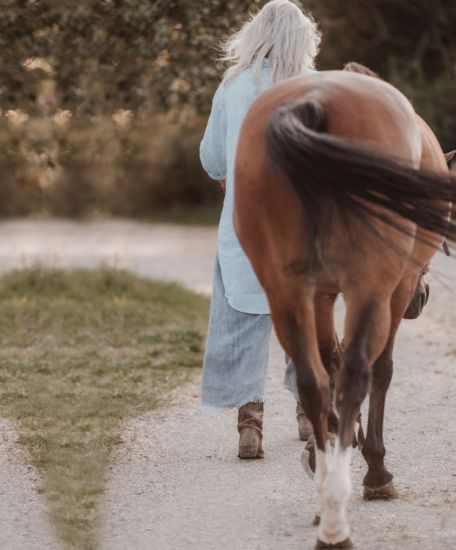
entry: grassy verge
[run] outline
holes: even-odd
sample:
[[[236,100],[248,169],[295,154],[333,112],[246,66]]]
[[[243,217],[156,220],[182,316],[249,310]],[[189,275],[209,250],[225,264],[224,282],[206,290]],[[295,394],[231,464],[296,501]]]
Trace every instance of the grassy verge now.
[[[122,420],[154,408],[161,402],[169,389],[187,378],[201,364],[203,335],[205,330],[208,310],[207,300],[176,285],[143,280],[124,272],[109,270],[90,272],[31,269],[10,273],[0,279],[0,328],[3,343],[0,349],[0,415],[20,420],[21,440],[31,454],[34,463],[42,471],[45,481],[43,489],[49,499],[51,515],[61,539],[69,549],[90,550],[98,546],[97,533],[99,516],[98,503],[103,491],[111,449],[120,443],[119,428]]]

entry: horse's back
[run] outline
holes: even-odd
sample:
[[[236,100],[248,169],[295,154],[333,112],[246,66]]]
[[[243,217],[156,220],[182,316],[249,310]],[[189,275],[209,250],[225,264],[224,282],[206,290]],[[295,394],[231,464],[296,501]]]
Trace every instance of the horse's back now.
[[[317,99],[327,113],[327,133],[336,136],[342,136],[354,140],[367,141],[384,153],[393,155],[418,167],[421,157],[421,135],[412,105],[402,93],[386,82],[369,76],[343,71],[323,71],[283,81],[264,92],[253,104],[244,122],[237,153],[242,156],[245,144],[253,145],[250,140],[253,133],[258,137],[265,132],[272,110],[282,103],[291,102],[301,103],[310,99]],[[261,147],[261,141],[257,145]]]

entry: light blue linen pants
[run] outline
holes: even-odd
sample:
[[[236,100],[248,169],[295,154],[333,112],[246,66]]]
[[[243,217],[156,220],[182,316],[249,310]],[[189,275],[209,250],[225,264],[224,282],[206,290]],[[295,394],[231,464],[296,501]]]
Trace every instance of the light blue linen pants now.
[[[237,311],[230,306],[226,298],[219,262],[217,257],[214,275],[210,314],[202,378],[202,407],[212,409],[239,407],[248,402],[265,402],[265,387],[268,364],[269,345],[272,329],[271,315],[265,314],[249,314]],[[298,396],[294,368],[290,360],[286,360],[284,386]]]

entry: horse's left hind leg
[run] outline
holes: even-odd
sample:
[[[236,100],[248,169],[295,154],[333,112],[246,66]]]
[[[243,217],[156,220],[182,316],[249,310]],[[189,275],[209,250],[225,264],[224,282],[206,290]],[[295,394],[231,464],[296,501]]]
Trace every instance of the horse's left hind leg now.
[[[330,402],[330,385],[329,376],[322,363],[318,347],[318,343],[313,296],[309,294],[305,295],[299,286],[294,293],[289,283],[287,287],[288,296],[281,296],[277,292],[269,294],[272,316],[276,332],[280,342],[293,363],[296,373],[296,380],[300,401],[312,425],[315,446],[314,450],[315,466],[315,485],[320,507],[322,490],[328,467],[328,459],[329,451],[327,427]]]
[[[338,294],[317,294],[315,298],[316,322],[319,351],[323,365],[328,374],[330,382],[330,395],[331,399],[328,417],[328,428],[329,432],[336,435],[338,427],[338,416],[335,401],[335,389],[338,371],[339,373],[342,357],[342,350],[337,335],[334,324],[334,304]]]

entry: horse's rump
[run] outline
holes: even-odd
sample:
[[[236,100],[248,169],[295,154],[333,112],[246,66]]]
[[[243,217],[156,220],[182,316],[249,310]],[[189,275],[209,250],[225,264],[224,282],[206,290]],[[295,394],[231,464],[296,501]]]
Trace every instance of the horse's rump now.
[[[380,237],[384,237],[372,219],[381,220],[414,237],[415,229],[403,222],[406,220],[429,232],[455,239],[454,227],[449,222],[450,204],[456,195],[456,180],[448,173],[415,168],[402,159],[385,155],[368,142],[359,142],[326,133],[328,126],[325,109],[317,99],[305,99],[301,102],[290,102],[279,105],[272,112],[266,132],[267,149],[273,166],[286,176],[299,198],[304,211],[304,222],[311,241],[315,241],[317,234],[330,225],[329,220],[324,218],[323,211],[327,216],[329,204],[339,210],[341,219],[349,228],[350,220],[362,221],[365,226]],[[427,235],[431,245],[433,239]]]

